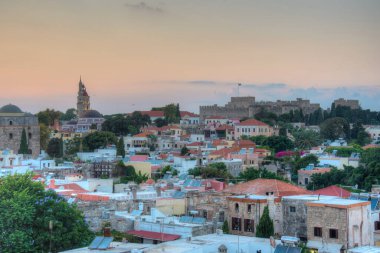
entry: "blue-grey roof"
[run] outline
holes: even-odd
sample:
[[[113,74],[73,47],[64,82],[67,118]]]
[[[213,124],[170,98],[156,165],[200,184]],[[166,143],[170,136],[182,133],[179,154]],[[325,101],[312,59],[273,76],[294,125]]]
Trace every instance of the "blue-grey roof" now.
[[[18,106],[11,104],[7,104],[9,105],[6,105],[0,108],[0,113],[22,113],[22,111]]]
[[[302,249],[298,247],[293,247],[281,245],[277,245],[275,249],[274,253],[301,253]]]

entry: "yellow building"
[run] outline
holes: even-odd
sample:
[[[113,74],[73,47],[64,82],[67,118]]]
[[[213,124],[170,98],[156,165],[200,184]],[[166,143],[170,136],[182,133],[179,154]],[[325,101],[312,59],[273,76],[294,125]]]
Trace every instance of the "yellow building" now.
[[[167,215],[183,215],[186,213],[185,210],[186,202],[185,198],[178,199],[172,198],[157,198],[156,201],[156,208],[160,211]]]
[[[149,162],[131,161],[124,164],[127,166],[129,165],[134,167],[136,173],[142,172],[141,173],[142,175],[145,174],[150,178],[151,176],[151,170],[152,164]]]

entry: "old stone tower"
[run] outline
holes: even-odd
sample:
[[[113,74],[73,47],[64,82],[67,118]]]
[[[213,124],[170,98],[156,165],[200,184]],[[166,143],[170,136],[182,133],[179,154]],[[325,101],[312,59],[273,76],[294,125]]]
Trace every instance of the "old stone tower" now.
[[[20,108],[14,105],[9,104],[4,106],[0,108],[0,150],[8,149],[13,150],[16,154],[20,147],[21,138],[23,129],[25,130],[27,136],[27,140],[29,152],[31,154],[34,156],[38,156],[40,152],[40,128],[38,122],[38,118],[32,114],[23,112]]]
[[[85,85],[82,82],[81,78],[80,77],[79,86],[79,87],[77,99],[77,114],[80,118],[83,114],[83,113],[89,110],[90,110],[90,97],[87,92],[86,89]]]

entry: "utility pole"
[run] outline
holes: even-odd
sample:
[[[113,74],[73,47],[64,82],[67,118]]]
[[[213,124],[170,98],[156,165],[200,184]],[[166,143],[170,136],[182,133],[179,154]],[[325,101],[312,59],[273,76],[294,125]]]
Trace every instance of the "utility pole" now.
[[[51,220],[50,219],[49,224],[50,236],[49,249],[49,253],[52,253],[52,235],[53,225],[53,221]]]

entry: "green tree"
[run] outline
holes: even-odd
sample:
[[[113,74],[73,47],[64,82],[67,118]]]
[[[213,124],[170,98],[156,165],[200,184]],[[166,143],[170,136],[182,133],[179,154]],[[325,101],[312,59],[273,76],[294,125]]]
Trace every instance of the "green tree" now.
[[[63,121],[68,121],[73,119],[76,118],[77,114],[77,112],[75,108],[71,108],[67,109],[65,113],[62,114],[60,119]]]
[[[232,178],[231,174],[227,171],[227,168],[225,164],[221,162],[218,162],[209,164],[205,167],[199,168],[201,167],[195,167],[194,169],[190,169],[188,172],[189,175],[200,176],[205,179],[208,178],[215,178],[223,181]]]
[[[317,156],[313,154],[311,154],[303,157],[297,156],[295,156],[293,163],[293,168],[292,173],[296,175],[298,171],[299,170],[305,168],[310,164],[313,164],[315,167],[319,162],[319,160]]]
[[[264,145],[266,145],[273,149],[274,149],[275,152],[284,151],[293,149],[294,146],[292,141],[286,137],[284,136],[269,136],[264,143]]]
[[[83,141],[83,145],[87,147],[89,151],[93,151],[96,149],[100,148],[104,148],[108,145],[112,144],[116,145],[117,141],[117,139],[114,133],[110,132],[103,131],[99,131],[97,132],[91,133],[84,137]]]
[[[350,127],[348,122],[346,119],[339,117],[333,117],[335,118],[330,118],[324,121],[320,126],[320,130],[321,136],[325,138],[325,139],[334,140],[340,138],[350,138]]]
[[[256,237],[263,238],[268,238],[274,234],[274,228],[273,221],[270,217],[269,214],[269,210],[268,206],[265,206],[264,208],[263,215],[262,215],[258,224],[256,228]]]
[[[27,154],[29,153],[28,146],[27,138],[25,129],[23,129],[22,132],[20,146],[18,152],[20,154]]]
[[[41,123],[39,124],[40,130],[40,143],[41,149],[47,150],[46,149],[49,141],[50,134],[50,130],[45,124]]]
[[[123,159],[125,156],[125,150],[124,141],[123,137],[120,137],[118,142],[117,145],[117,154],[118,156],[122,156]]]
[[[166,121],[169,123],[179,123],[180,117],[178,117],[178,111],[179,109],[176,104],[168,104],[170,105],[166,105],[163,109]]]
[[[32,174],[27,174],[21,175],[17,175],[5,177],[0,180],[0,209],[3,213],[0,217],[0,246],[1,252],[7,253],[14,252],[49,252],[49,240],[52,239],[52,252],[64,251],[74,248],[87,246],[94,236],[89,230],[84,220],[82,213],[77,209],[75,205],[70,205],[53,191],[45,191],[42,184],[31,180]],[[49,225],[50,220],[53,225],[52,236],[50,236]]]
[[[320,136],[320,134],[312,130],[301,129],[297,129],[291,132],[294,138],[294,146],[300,150],[310,149],[312,147],[319,146],[322,142]]]
[[[239,179],[243,179],[246,181],[254,180],[260,178],[271,179],[275,179],[287,182],[287,181],[289,181],[273,172],[271,172],[265,169],[257,169],[253,167],[248,167],[247,169],[240,173],[238,177]]]
[[[189,149],[185,146],[181,149],[181,156],[185,156],[186,155],[189,153]]]
[[[168,125],[168,121],[166,119],[160,118],[158,118],[154,120],[154,124],[158,127],[160,127]]]
[[[63,155],[63,146],[62,139],[58,138],[52,138],[49,142],[47,148],[46,152],[47,152],[50,157],[57,158],[61,158]]]
[[[45,111],[41,111],[37,113],[37,115],[39,123],[42,123],[46,125],[47,126],[53,126],[55,120],[59,120],[61,118],[62,114],[62,112],[58,111],[53,110],[55,109],[46,109]]]
[[[222,229],[224,234],[229,234],[229,227],[228,222],[226,219],[223,224]]]

